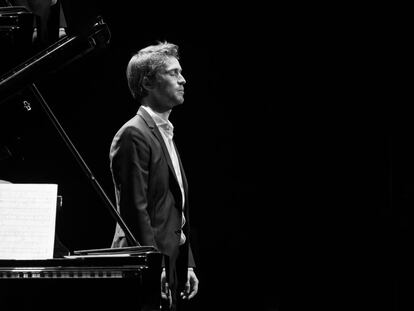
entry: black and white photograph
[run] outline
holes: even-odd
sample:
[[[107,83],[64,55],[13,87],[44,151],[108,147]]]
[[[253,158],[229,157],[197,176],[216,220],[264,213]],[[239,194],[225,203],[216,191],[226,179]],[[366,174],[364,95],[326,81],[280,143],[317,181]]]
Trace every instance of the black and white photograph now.
[[[378,41],[375,33],[343,26],[331,15],[314,13],[298,4],[292,8],[254,4],[196,3],[186,4],[136,1],[60,0],[0,0],[0,310],[151,310],[192,311],[383,310],[410,310],[410,244],[413,230],[414,174],[412,139],[414,128],[410,112],[392,114],[384,104],[392,100],[390,85],[384,88],[387,52],[383,41],[392,37],[385,29]]]

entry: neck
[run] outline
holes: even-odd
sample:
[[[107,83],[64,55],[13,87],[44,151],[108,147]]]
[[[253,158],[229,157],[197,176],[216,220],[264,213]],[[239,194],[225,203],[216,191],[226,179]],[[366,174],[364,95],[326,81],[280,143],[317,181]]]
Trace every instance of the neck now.
[[[157,111],[153,109],[156,112],[163,118],[167,120],[169,120],[169,116],[172,110],[171,109],[163,112]]]
[[[172,109],[165,110],[161,109],[155,105],[152,105],[144,98],[141,103],[142,106],[145,106],[150,108],[155,112],[158,114],[164,119],[168,120],[169,118],[170,112],[171,114]]]

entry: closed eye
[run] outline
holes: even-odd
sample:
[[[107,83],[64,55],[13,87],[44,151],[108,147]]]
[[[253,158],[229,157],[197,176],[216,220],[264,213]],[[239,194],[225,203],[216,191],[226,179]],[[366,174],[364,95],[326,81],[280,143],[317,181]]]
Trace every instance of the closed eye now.
[[[171,69],[173,70],[168,70],[167,73],[168,74],[175,77],[179,77],[180,73],[181,75],[181,70],[177,69]]]

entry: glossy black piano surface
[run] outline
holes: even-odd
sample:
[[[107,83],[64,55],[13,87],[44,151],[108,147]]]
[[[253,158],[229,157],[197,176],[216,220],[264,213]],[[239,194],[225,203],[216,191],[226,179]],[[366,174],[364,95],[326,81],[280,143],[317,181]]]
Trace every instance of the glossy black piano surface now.
[[[151,251],[145,253],[122,257],[117,256],[73,258],[60,258],[44,260],[0,260],[0,299],[2,308],[7,306],[6,310],[97,310],[101,308],[112,308],[122,310],[127,308],[133,310],[158,310],[160,303],[160,293],[161,253]]]

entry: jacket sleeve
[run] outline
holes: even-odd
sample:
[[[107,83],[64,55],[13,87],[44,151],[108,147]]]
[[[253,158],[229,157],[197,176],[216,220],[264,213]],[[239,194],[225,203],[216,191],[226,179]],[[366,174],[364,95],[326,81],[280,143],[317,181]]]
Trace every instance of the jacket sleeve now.
[[[148,187],[149,166],[150,148],[143,135],[136,127],[128,127],[119,136],[114,149],[111,167],[114,178],[119,194],[119,202],[120,214],[136,239],[143,246],[152,246],[157,247],[154,236],[154,232],[152,228],[148,211],[147,191]]]
[[[188,247],[188,267],[192,267],[194,268],[196,266],[192,251],[190,244]]]

